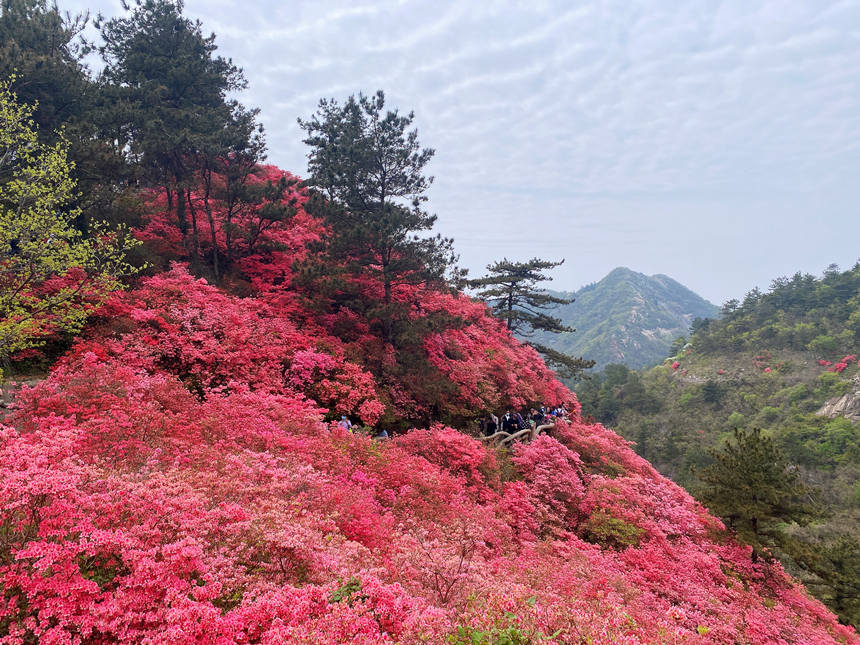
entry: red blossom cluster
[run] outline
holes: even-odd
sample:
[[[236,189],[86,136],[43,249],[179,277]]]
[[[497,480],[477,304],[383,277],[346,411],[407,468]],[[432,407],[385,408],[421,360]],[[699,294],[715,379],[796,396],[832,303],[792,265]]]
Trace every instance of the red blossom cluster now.
[[[458,325],[428,326],[415,349],[434,372],[432,384],[441,393],[428,405],[427,384],[407,375],[397,381],[392,347],[383,344],[365,315],[346,307],[312,306],[293,280],[291,256],[301,256],[321,226],[301,211],[301,193],[290,219],[263,222],[251,211],[230,215],[244,233],[226,242],[238,230],[216,220],[214,240],[248,278],[244,298],[195,279],[181,265],[149,278],[102,309],[88,332],[40,385],[20,392],[15,408],[0,427],[0,645],[144,643],[198,644],[357,643],[364,645],[466,642],[470,634],[507,632],[510,642],[608,643],[860,643],[858,638],[773,562],[758,560],[682,489],[661,476],[620,437],[598,424],[583,423],[575,396],[558,382],[532,349],[520,345],[480,302],[420,285],[398,285],[392,297],[409,308],[417,329],[425,317],[456,311]],[[532,442],[499,452],[436,420],[531,403],[566,404],[572,416]],[[431,422],[384,443],[324,422],[343,414],[367,425],[426,417]],[[157,209],[141,236],[182,259],[186,249]],[[367,282],[366,293],[379,293],[379,286]]]
[[[770,371],[768,370],[771,360],[771,355],[769,351],[765,350],[763,353],[756,355],[753,359],[753,365],[758,369],[765,371]]]
[[[676,642],[858,642],[855,636],[771,562],[756,562],[687,493],[655,472],[616,435],[598,425],[559,421],[553,434],[517,447],[508,465],[478,441],[442,425],[383,443],[323,425],[315,407],[299,394],[280,394],[233,384],[199,398],[177,375],[91,350],[72,354],[46,381],[22,394],[10,425],[0,431],[0,579],[5,596],[0,611],[0,642],[337,643],[442,643],[459,629],[490,629],[514,615],[516,628],[529,637],[554,634],[559,643]]]
[[[827,371],[838,373],[842,373],[846,369],[857,359],[857,355],[847,355],[837,362],[830,367]],[[860,363],[858,363],[858,367],[860,367]]]
[[[676,371],[680,366],[681,365],[680,362],[676,361],[674,361],[671,366],[672,369]]]

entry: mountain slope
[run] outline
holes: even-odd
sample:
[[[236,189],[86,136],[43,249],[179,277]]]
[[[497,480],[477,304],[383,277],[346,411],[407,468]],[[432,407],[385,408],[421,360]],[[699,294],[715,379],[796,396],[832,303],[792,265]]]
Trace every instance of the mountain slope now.
[[[146,278],[104,306],[45,381],[18,394],[0,437],[0,643],[26,643],[317,644],[486,645],[502,643],[837,643],[860,645],[860,640],[774,562],[758,559],[686,492],[658,473],[617,434],[581,418],[575,396],[558,382],[533,349],[518,342],[481,302],[425,284],[400,285],[391,295],[404,314],[397,347],[384,341],[374,320],[386,291],[371,278],[338,281],[326,290],[294,271],[295,261],[312,252],[323,231],[296,194],[296,214],[269,227],[262,243],[244,248],[222,289],[194,276],[181,263]],[[537,403],[566,404],[571,414],[532,442],[498,450],[467,434],[478,415]],[[155,196],[146,241],[167,259],[183,259],[186,247]],[[388,442],[370,438],[381,427],[396,435]],[[357,427],[350,431],[331,421],[348,415]]]
[[[709,449],[718,448],[734,428],[761,429],[770,436],[816,492],[815,498],[825,512],[824,517],[808,527],[793,526],[789,535],[798,541],[779,544],[779,555],[818,597],[826,601],[847,622],[860,626],[860,431],[858,424],[860,401],[860,264],[847,271],[828,270],[821,278],[801,274],[775,281],[767,294],[753,289],[742,302],[727,302],[724,318],[698,324],[685,349],[661,366],[636,374],[616,365],[576,388],[585,413],[612,427],[636,444],[636,451],[672,479],[695,492],[700,485],[691,467],[702,468],[710,462]]]
[[[696,318],[716,317],[718,308],[668,276],[662,275],[648,276],[619,266],[598,282],[587,286],[575,292],[563,292],[555,295],[576,299],[572,304],[559,307],[553,313],[575,329],[574,333],[544,334],[535,337],[538,342],[568,354],[595,360],[597,370],[609,363],[621,363],[635,369],[656,364],[666,356],[673,340],[688,333],[691,322]]]

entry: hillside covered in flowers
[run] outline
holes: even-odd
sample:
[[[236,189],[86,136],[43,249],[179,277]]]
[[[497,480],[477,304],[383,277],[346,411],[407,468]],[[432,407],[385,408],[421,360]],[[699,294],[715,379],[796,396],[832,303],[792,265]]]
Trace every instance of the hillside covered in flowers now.
[[[258,167],[249,180],[282,189],[237,213],[226,202],[195,191],[187,200],[209,222],[191,257],[186,233],[177,228],[165,193],[146,194],[144,220],[135,233],[145,244],[154,267],[135,287],[108,300],[44,381],[20,392],[0,431],[0,643],[444,643],[465,644],[588,643],[860,643],[859,639],[772,561],[752,558],[717,519],[633,452],[628,443],[601,425],[582,422],[575,396],[558,381],[533,349],[519,343],[481,304],[456,291],[415,281],[395,285],[386,309],[394,323],[384,331],[378,323],[384,285],[374,279],[324,275],[313,264],[328,236],[327,225],[306,208],[308,195],[292,177],[273,167]],[[536,404],[567,405],[571,416],[532,442],[495,450],[471,435],[475,419],[487,412]],[[217,287],[198,277],[200,258],[220,258],[223,275]],[[333,423],[343,415],[356,424],[352,433]],[[370,438],[381,427],[394,435],[388,442]]]
[[[528,269],[513,285],[507,274],[480,281],[507,304],[508,325],[460,289],[468,283],[449,239],[433,233],[436,217],[425,207],[432,178],[424,172],[435,151],[420,145],[412,114],[386,108],[384,92],[320,101],[316,113],[298,123],[309,151],[305,181],[266,162],[266,142],[258,111],[235,98],[248,85],[240,67],[217,53],[216,36],[183,14],[182,0],[125,1],[116,17],[74,15],[45,0],[14,0],[0,8],[0,504],[0,645],[212,644],[597,645],[644,643],[860,644],[858,637],[786,573],[770,553],[741,544],[734,533],[602,425],[583,420],[579,403],[541,358],[580,370],[585,361],[518,342],[511,333],[514,319],[537,331],[563,327],[544,307],[556,300],[528,290],[543,278],[533,272],[561,261],[503,262],[501,266]],[[478,435],[478,420],[541,406],[568,413],[526,440],[501,447]],[[512,288],[524,280],[527,292],[515,307]],[[8,388],[9,379],[27,375],[30,386]]]

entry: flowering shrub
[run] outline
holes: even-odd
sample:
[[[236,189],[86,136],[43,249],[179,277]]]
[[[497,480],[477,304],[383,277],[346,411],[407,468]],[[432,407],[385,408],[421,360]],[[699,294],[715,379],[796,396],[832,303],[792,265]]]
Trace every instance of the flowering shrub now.
[[[837,362],[830,367],[828,371],[837,373],[841,373],[846,369],[857,359],[857,355],[847,355]],[[858,367],[860,367],[860,363],[858,363]]]
[[[520,444],[516,446],[512,460],[531,492],[531,501],[537,512],[537,521],[545,533],[570,526],[574,519],[578,510],[578,503],[585,491],[581,471],[582,463],[578,455],[550,436],[541,435],[530,444]]]
[[[301,208],[303,196],[296,192],[292,217],[261,229],[259,212],[241,215],[242,237],[226,241],[231,228],[216,221],[213,244],[241,266],[252,295],[240,299],[192,277],[180,265],[143,281],[138,289],[113,299],[45,381],[21,392],[0,430],[0,645],[35,643],[332,643],[476,643],[482,639],[513,643],[860,643],[852,629],[842,626],[775,563],[752,560],[750,549],[737,544],[719,521],[632,451],[627,441],[598,424],[583,423],[577,401],[530,349],[518,343],[481,303],[418,285],[399,286],[392,295],[419,328],[425,316],[457,312],[460,324],[427,326],[413,348],[442,392],[430,406],[418,378],[395,378],[393,350],[372,333],[372,320],[346,307],[307,307],[293,283],[289,253],[301,255],[320,228]],[[537,401],[570,406],[570,420],[557,420],[551,434],[498,453],[436,420]],[[369,424],[426,417],[432,422],[384,443],[325,422],[342,413]],[[167,254],[184,257],[169,220],[155,209],[141,236]],[[369,282],[360,287],[375,294],[380,286]]]
[[[454,475],[462,478],[465,486],[483,498],[487,497],[490,492],[487,487],[496,483],[498,468],[495,457],[482,443],[452,428],[437,425],[429,430],[414,430],[398,438],[396,443],[409,452],[424,458]]]
[[[22,394],[10,426],[0,429],[0,571],[4,602],[0,608],[1,642],[199,642],[442,643],[465,633],[502,633],[512,627],[533,638],[552,636],[559,643],[658,642],[668,633],[681,642],[707,642],[699,627],[707,628],[707,640],[857,642],[855,636],[786,577],[776,564],[752,563],[748,550],[719,535],[723,527],[679,488],[657,474],[617,436],[598,425],[559,421],[553,436],[516,447],[512,460],[518,479],[500,486],[500,465],[481,444],[447,427],[433,427],[380,445],[361,435],[327,431],[317,408],[302,397],[240,387],[210,388],[203,400],[175,374],[153,366],[147,370],[90,343],[72,353],[47,380]]]

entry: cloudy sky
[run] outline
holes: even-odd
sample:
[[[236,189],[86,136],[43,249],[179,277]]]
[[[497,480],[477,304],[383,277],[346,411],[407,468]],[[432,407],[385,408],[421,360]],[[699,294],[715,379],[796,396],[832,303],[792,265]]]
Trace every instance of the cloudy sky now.
[[[438,231],[454,238],[464,266],[477,276],[493,259],[565,258],[552,287],[571,290],[597,280],[619,264],[649,274],[666,273],[718,304],[797,270],[819,274],[832,262],[849,268],[860,256],[860,0],[616,1],[573,2],[412,1],[187,0],[185,12],[216,33],[219,52],[243,67],[251,87],[240,99],[261,108],[273,163],[302,175],[307,155],[295,118],[310,116],[320,98],[384,89],[391,106],[415,111],[421,143],[438,151],[428,169],[435,177],[429,204],[439,217]],[[118,0],[60,1],[61,8],[91,8],[112,16],[121,12]]]

